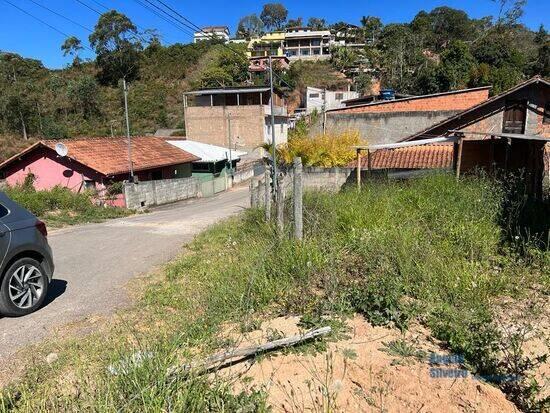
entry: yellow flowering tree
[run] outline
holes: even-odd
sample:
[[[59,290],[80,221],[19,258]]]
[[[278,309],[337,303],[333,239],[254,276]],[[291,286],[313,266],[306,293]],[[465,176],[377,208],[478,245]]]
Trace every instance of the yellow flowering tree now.
[[[358,131],[345,131],[337,133],[330,133],[309,137],[304,134],[296,134],[289,137],[288,143],[281,145],[277,148],[278,158],[282,163],[291,164],[295,157],[302,157],[302,162],[305,166],[326,167],[339,167],[348,165],[355,157],[355,152],[352,147],[361,143]]]

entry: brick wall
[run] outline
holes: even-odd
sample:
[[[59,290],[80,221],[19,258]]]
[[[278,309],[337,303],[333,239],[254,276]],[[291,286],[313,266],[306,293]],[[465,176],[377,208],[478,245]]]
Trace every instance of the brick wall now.
[[[264,136],[265,118],[264,107],[260,105],[252,105],[250,106],[223,106],[189,107],[185,108],[185,114],[186,134],[188,138],[197,141],[210,144],[227,147],[228,145],[228,115],[231,115],[231,134],[234,138],[239,137],[238,142],[241,147],[248,148],[254,148],[264,144]]]
[[[170,179],[139,182],[138,184],[126,183],[124,185],[123,191],[127,208],[134,209],[151,206],[165,204],[181,200],[192,198],[199,196],[199,180],[196,178],[183,178],[179,179]]]
[[[369,113],[392,112],[416,112],[439,111],[459,111],[467,109],[476,105],[488,99],[489,93],[489,89],[483,89],[479,90],[468,90],[433,96],[404,98],[394,101],[387,101],[377,102],[372,104],[336,110],[330,113]]]

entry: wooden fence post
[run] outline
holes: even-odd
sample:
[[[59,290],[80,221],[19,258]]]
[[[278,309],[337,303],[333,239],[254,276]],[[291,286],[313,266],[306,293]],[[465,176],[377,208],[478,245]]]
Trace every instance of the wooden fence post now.
[[[285,194],[283,182],[283,178],[284,177],[280,176],[276,178],[278,182],[277,183],[276,203],[277,223],[277,229],[280,236],[282,236],[284,228],[284,202]]]
[[[293,187],[293,201],[294,223],[294,237],[298,240],[303,240],[303,197],[302,174],[303,169],[302,165],[302,161],[300,157],[295,157],[294,160]]]
[[[266,166],[265,170],[264,179],[264,193],[265,221],[268,222],[271,220],[271,206],[272,200],[271,195],[270,178],[270,174],[271,174],[269,166]]]

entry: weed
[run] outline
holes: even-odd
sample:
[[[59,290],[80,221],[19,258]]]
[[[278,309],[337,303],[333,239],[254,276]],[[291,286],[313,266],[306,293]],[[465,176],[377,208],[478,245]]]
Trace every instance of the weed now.
[[[426,359],[426,352],[417,348],[402,338],[401,339],[393,340],[387,343],[383,343],[384,347],[380,350],[384,351],[390,355],[404,359],[415,359],[420,361]]]

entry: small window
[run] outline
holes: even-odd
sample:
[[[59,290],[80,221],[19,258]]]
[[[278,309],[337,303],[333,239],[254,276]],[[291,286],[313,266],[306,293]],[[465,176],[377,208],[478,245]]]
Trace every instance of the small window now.
[[[151,179],[154,180],[162,180],[163,175],[162,174],[162,170],[156,170],[151,173]]]
[[[550,124],[550,102],[548,102],[545,104],[543,120],[543,124]]]
[[[344,96],[344,94],[340,92],[335,94],[335,99],[338,100],[343,100]]]
[[[319,96],[319,93],[312,93],[308,96],[311,98],[319,98],[320,94]]]
[[[1,218],[7,215],[9,211],[8,210],[8,209],[4,207],[4,206],[0,204],[0,218]]]
[[[87,189],[95,189],[96,185],[95,181],[91,180],[84,180],[84,188]]]

